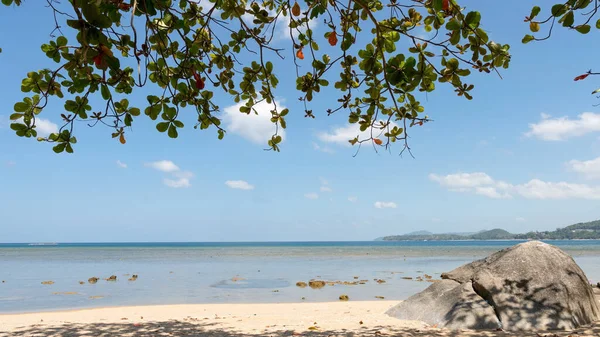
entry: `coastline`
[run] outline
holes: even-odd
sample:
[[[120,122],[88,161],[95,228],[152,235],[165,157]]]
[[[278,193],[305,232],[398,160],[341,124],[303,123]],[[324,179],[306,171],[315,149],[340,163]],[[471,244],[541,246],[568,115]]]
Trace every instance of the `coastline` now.
[[[437,337],[468,336],[476,337],[491,336],[541,336],[537,332],[520,333],[476,330],[450,330],[429,326],[423,322],[399,320],[385,315],[385,311],[400,301],[350,301],[311,303],[235,304],[193,304],[169,305],[131,306],[84,309],[18,314],[0,314],[0,335],[5,336],[131,336],[201,336],[224,337],[258,336],[262,337],[289,336],[388,336]],[[600,331],[600,323],[572,331],[552,331],[549,336],[597,336]]]

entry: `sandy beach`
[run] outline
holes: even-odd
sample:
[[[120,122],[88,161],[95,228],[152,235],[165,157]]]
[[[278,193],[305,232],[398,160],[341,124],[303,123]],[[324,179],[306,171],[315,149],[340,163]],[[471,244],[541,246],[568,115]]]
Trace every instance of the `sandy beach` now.
[[[568,332],[547,332],[513,333],[490,331],[454,331],[432,327],[420,322],[398,320],[387,316],[383,313],[398,301],[359,301],[316,303],[252,304],[225,304],[171,305],[122,307],[36,313],[0,315],[0,336],[186,336],[203,336],[226,337],[251,336],[392,336],[521,336],[596,336],[600,336],[600,324]]]

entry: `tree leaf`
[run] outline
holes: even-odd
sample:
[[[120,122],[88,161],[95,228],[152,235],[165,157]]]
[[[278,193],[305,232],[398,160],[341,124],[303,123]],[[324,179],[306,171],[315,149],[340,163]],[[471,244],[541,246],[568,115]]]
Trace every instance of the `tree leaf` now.
[[[166,132],[169,127],[170,123],[168,122],[161,122],[156,125],[156,129],[160,132]]]
[[[534,40],[535,38],[531,35],[525,35],[523,39],[522,38],[522,43],[526,44],[527,43]]]
[[[170,125],[168,129],[168,136],[171,138],[177,138],[178,136],[177,128],[173,125]]]
[[[586,24],[587,25],[580,25],[576,27],[576,29],[579,33],[586,34],[590,32],[591,28],[591,26]]]

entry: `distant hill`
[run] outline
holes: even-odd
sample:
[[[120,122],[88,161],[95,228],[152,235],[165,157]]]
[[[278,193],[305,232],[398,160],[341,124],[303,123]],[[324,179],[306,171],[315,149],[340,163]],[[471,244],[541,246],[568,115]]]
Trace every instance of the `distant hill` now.
[[[450,233],[436,234],[426,231],[419,231],[401,235],[386,236],[382,238],[385,241],[416,241],[429,240],[433,241],[450,240],[502,240],[521,239],[521,240],[530,239],[600,239],[600,220],[590,222],[580,223],[568,226],[564,228],[559,228],[554,231],[530,232],[522,234],[513,234],[503,229],[498,229],[486,230],[475,233]]]
[[[479,232],[470,236],[471,239],[476,240],[499,240],[514,239],[515,235],[508,232],[508,231],[501,229],[491,229],[493,230]]]
[[[417,231],[405,234],[406,235],[412,236],[421,235],[433,235],[433,233],[425,230],[420,230],[422,231]]]

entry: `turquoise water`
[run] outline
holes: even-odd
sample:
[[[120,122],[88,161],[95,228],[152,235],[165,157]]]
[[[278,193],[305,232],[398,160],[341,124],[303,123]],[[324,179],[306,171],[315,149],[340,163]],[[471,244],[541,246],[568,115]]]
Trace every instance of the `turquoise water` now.
[[[27,244],[0,244],[0,293],[0,312],[20,312],[126,305],[210,303],[298,302],[335,301],[341,293],[349,295],[351,300],[375,300],[375,296],[382,296],[390,300],[402,300],[426,287],[431,283],[402,279],[428,274],[438,279],[440,273],[520,242],[516,241],[477,241],[371,242],[303,242],[257,243],[75,243],[50,246],[31,246]],[[572,255],[591,281],[600,282],[600,240],[584,241],[548,241]],[[327,286],[322,289],[298,288],[295,282],[319,278],[330,281],[355,281],[368,280],[364,285],[343,285]],[[131,283],[125,274],[136,274],[140,277]],[[101,278],[95,285],[86,281],[91,277]],[[117,275],[117,282],[104,281],[111,275]],[[52,280],[53,285],[42,285],[41,282]],[[373,279],[383,279],[385,283],[377,283]]]

